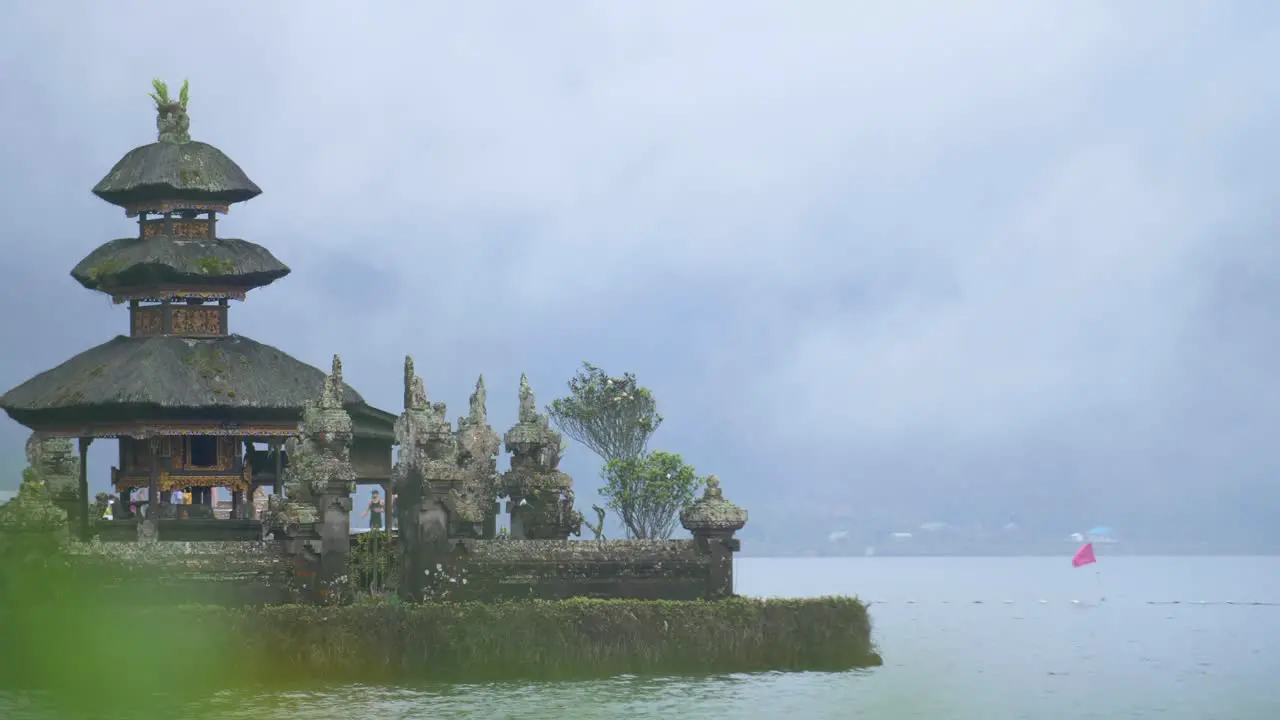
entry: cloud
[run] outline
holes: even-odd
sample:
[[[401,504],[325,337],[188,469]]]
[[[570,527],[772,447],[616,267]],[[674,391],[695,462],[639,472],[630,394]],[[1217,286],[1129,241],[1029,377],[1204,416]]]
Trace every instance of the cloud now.
[[[1263,360],[1188,342],[1242,309],[1205,314],[1243,269],[1223,261],[1272,242],[1254,163],[1277,154],[1270,134],[1278,103],[1271,10],[1253,4],[845,2],[784,7],[774,3],[374,3],[268,3],[204,13],[191,4],[83,4],[73,24],[47,6],[22,6],[3,39],[5,114],[5,218],[39,243],[20,252],[33,284],[62,281],[67,305],[37,311],[40,337],[79,332],[85,346],[124,326],[105,310],[73,319],[88,303],[61,274],[96,243],[128,230],[118,213],[83,192],[129,147],[151,140],[153,119],[144,95],[149,77],[192,78],[192,135],[228,151],[266,191],[222,222],[223,231],[266,244],[296,272],[233,310],[233,327],[320,365],[336,350],[364,395],[395,410],[400,354],[414,353],[431,389],[458,406],[479,371],[489,375],[496,418],[514,420],[515,381],[524,369],[547,401],[581,359],[637,373],[657,391],[669,420],[658,441],[722,475],[729,493],[803,512],[804,501],[771,498],[779,486],[835,497],[849,492],[933,515],[939,489],[971,486],[966,496],[1002,514],[1019,497],[1048,507],[1103,484],[1136,511],[1162,483],[1190,496],[1199,479],[1134,461],[1131,455],[1174,454],[1189,468],[1203,446],[1226,473],[1266,447],[1265,431],[1232,441],[1202,422],[1207,410],[1276,388]],[[40,345],[39,357],[0,367],[10,385],[66,356],[66,341]],[[1230,357],[1242,382],[1205,394],[1204,357]],[[24,207],[60,215],[61,231],[22,218]],[[573,471],[590,487],[593,461],[577,457]],[[1261,408],[1254,428],[1276,428],[1276,411]],[[1279,298],[1267,273],[1258,302]]]

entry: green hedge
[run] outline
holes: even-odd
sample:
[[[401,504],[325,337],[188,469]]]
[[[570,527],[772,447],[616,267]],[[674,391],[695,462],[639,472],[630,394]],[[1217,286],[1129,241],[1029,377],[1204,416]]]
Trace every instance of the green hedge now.
[[[250,655],[271,658],[271,663],[301,678],[343,680],[565,678],[635,674],[726,673],[780,670],[837,670],[876,664],[866,609],[855,597],[799,600],[760,600],[743,598],[686,602],[622,600],[585,600],[360,605],[336,608],[282,606],[207,617],[215,623],[232,622]]]
[[[369,601],[347,606],[222,607],[208,604],[183,605],[162,586],[138,582],[110,561],[90,562],[62,554],[50,537],[35,534],[0,538],[0,628],[0,686],[47,689],[60,701],[97,707],[120,702],[146,716],[141,697],[154,689],[174,695],[199,695],[213,690],[269,684],[583,678],[628,674],[689,674],[795,670],[840,670],[879,664],[871,643],[869,615],[859,599],[840,597],[794,600],[732,599],[713,601],[594,600],[408,603]]]
[[[158,700],[157,713],[174,700],[192,699],[216,690],[256,686],[292,687],[314,683],[407,683],[448,680],[576,679],[626,674],[706,674],[788,670],[841,670],[880,664],[871,643],[868,614],[857,598],[834,597],[799,600],[732,599],[713,601],[565,600],[561,601],[389,603],[337,607],[277,606],[238,609],[215,606],[183,606],[124,609],[117,605],[93,608],[81,603],[0,609],[0,637],[5,637],[5,652],[0,654],[0,686],[47,690],[61,702],[96,707],[124,703],[148,718],[146,705]],[[169,697],[144,697],[157,688]]]

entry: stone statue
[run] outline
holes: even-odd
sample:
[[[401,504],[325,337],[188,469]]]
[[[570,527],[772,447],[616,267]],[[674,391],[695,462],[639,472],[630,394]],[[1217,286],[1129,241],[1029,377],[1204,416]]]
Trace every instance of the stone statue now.
[[[511,500],[512,536],[516,539],[563,539],[581,533],[582,515],[573,508],[572,478],[559,470],[563,439],[560,433],[550,427],[548,417],[537,412],[534,395],[526,376],[522,374],[520,386],[519,422],[506,433],[504,443],[511,456],[511,469],[503,474],[502,491]]]
[[[156,78],[153,82],[154,92],[150,95],[156,104],[158,139],[161,143],[182,144],[190,142],[189,127],[190,123],[187,111],[189,96],[189,83],[185,80],[176,101],[170,97],[167,84]]]
[[[466,528],[472,534],[482,531],[476,525],[484,522],[491,516],[493,503],[498,494],[496,463],[501,444],[501,438],[489,424],[487,417],[486,392],[483,376],[479,376],[469,402],[469,414],[458,419],[456,434],[459,452],[458,463],[462,471],[462,484],[455,491],[451,500],[456,509],[457,522],[471,526]]]
[[[66,526],[68,515],[65,509],[58,507],[52,500],[41,470],[42,461],[46,457],[43,452],[45,444],[60,440],[67,445],[69,450],[70,442],[64,439],[41,439],[34,433],[27,446],[27,454],[31,467],[24,470],[17,496],[0,506],[0,528],[22,531],[56,531]],[[78,458],[76,458],[78,472]]]
[[[520,382],[519,395],[519,410],[518,421],[521,423],[530,423],[537,422],[538,414],[536,408],[536,401],[534,393],[528,381],[526,374],[522,374]]]
[[[428,406],[428,400],[424,384],[421,378],[416,375],[413,358],[406,355],[404,367],[404,410],[426,410]]]
[[[395,428],[400,449],[393,477],[402,510],[419,517],[402,519],[402,527],[417,525],[424,537],[442,535],[446,537],[475,536],[480,532],[486,508],[492,501],[493,477],[496,473],[497,436],[488,425],[484,402],[485,392],[482,379],[478,382],[467,418],[459,418],[457,432],[447,418],[446,403],[429,401],[422,379],[415,374],[412,358],[407,357],[405,363],[405,409]]]
[[[352,421],[343,406],[342,364],[339,356],[335,355],[330,374],[325,377],[320,397],[306,406],[297,437],[288,439],[286,445],[289,461],[284,478],[288,501],[282,509],[288,522],[314,522],[317,513],[325,511],[323,498],[349,497],[355,490],[356,473],[350,461],[350,447],[353,437]]]
[[[79,492],[79,481],[80,459],[72,442],[69,438],[43,436],[39,433],[32,433],[27,442],[26,449],[28,463],[39,479],[45,491],[56,503],[64,505],[76,502]]]

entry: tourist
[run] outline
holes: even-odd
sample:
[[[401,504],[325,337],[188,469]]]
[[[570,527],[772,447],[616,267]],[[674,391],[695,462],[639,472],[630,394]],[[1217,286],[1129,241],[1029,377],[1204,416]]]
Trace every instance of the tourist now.
[[[369,526],[370,530],[379,530],[383,529],[382,517],[384,510],[384,504],[381,498],[378,490],[373,490],[371,499],[366,510],[361,517],[370,517],[370,522]]]
[[[102,517],[102,519],[107,520],[113,520],[113,507],[114,499],[110,497],[107,501]]]
[[[172,490],[170,497],[170,504],[175,505],[183,505],[185,497],[183,490],[176,488]]]

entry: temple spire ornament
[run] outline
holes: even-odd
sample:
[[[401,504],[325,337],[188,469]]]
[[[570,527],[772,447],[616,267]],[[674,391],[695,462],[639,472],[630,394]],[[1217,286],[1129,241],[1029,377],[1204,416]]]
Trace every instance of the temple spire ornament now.
[[[156,102],[158,142],[170,144],[185,144],[191,141],[189,130],[190,123],[187,111],[189,99],[189,82],[184,80],[176,100],[170,97],[167,83],[158,79],[153,79],[152,83],[154,91],[149,95]]]

